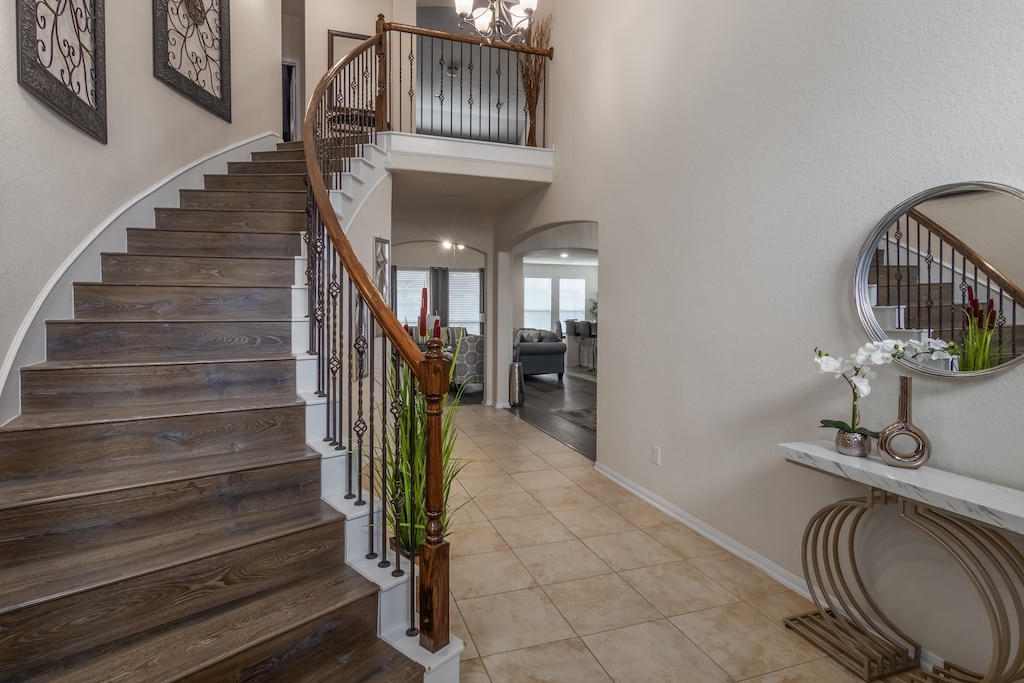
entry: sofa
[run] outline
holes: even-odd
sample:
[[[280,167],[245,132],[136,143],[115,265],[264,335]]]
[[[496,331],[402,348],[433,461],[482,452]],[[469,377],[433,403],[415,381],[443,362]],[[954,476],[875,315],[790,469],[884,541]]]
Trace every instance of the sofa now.
[[[521,363],[524,375],[556,374],[561,382],[565,371],[565,355],[567,347],[555,332],[530,328],[521,328],[514,331],[513,338],[513,361]]]

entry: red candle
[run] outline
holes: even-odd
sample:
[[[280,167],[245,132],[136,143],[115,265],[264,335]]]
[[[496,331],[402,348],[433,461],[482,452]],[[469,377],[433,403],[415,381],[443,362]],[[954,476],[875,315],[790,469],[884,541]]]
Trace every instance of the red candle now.
[[[426,320],[428,295],[426,286],[422,289],[421,302],[421,306],[419,318],[419,333],[421,337],[425,338],[427,334],[427,325]]]
[[[433,337],[440,339],[441,337],[441,324],[439,318],[435,318],[433,329]]]

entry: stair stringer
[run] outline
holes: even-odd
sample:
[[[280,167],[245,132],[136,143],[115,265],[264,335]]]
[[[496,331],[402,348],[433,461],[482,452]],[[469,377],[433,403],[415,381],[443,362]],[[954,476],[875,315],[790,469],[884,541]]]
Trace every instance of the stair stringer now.
[[[325,398],[316,395],[316,356],[298,351],[301,346],[309,347],[309,330],[305,298],[297,295],[293,301],[293,347],[296,351],[298,392],[306,404],[306,432],[309,446],[321,454],[321,495],[323,500],[346,516],[346,563],[379,586],[378,635],[396,649],[425,668],[424,683],[458,683],[460,656],[465,647],[463,641],[452,635],[448,646],[434,654],[419,646],[418,636],[407,636],[410,594],[409,574],[398,577],[391,576],[392,568],[379,568],[376,559],[366,559],[365,552],[370,531],[382,523],[382,509],[376,504],[371,512],[369,505],[358,506],[345,498],[349,452],[342,446],[331,446],[316,435],[326,434]],[[351,171],[342,175],[341,190],[330,190],[330,199],[341,224],[346,232],[365,202],[390,174],[387,165],[387,153],[378,145],[368,144],[363,146],[365,157],[351,160]],[[305,292],[306,252],[296,259],[296,291]]]

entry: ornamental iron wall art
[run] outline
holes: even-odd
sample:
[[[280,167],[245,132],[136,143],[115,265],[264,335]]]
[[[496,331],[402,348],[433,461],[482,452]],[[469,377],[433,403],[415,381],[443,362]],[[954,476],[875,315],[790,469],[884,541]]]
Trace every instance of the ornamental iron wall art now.
[[[107,143],[105,58],[104,47],[104,0],[17,0],[18,44],[18,82],[73,123],[103,143]]]
[[[153,0],[154,76],[171,86],[224,120],[231,122],[229,0]]]

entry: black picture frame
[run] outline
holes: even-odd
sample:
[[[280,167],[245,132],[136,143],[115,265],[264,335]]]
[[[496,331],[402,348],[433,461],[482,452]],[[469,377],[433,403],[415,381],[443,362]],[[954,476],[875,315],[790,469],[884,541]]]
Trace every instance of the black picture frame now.
[[[79,0],[60,5],[61,17],[51,16],[54,7],[36,0],[16,0],[17,18],[17,67],[18,83],[81,129],[102,143],[107,144],[104,0]],[[72,22],[76,30],[60,32],[68,21]],[[83,42],[81,37],[91,38],[91,46]]]
[[[154,76],[212,113],[230,123],[231,117],[230,0],[153,0],[153,52]],[[187,67],[182,67],[182,55],[186,53],[199,59],[202,69],[193,74]],[[201,11],[207,31],[198,30],[199,23],[191,18]],[[216,49],[216,60],[206,51]],[[213,83],[203,83],[208,77]]]

